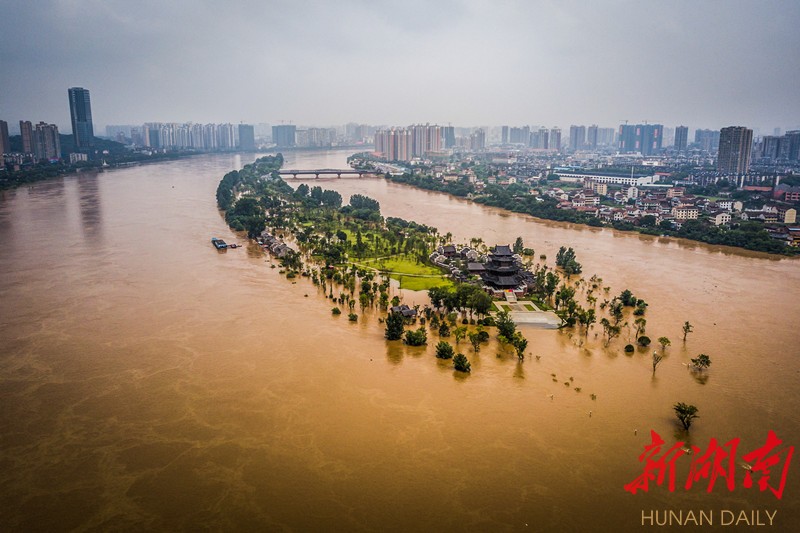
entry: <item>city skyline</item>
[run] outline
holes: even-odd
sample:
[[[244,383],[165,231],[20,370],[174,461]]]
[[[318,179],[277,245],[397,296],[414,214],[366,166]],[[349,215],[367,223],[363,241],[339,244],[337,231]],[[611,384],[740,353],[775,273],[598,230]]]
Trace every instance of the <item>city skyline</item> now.
[[[800,79],[797,68],[786,68],[800,53],[800,38],[791,28],[800,15],[800,4],[776,1],[781,16],[754,3],[729,2],[723,11],[718,4],[678,2],[649,6],[616,1],[595,5],[508,2],[500,8],[472,2],[406,3],[404,10],[389,11],[389,4],[352,2],[298,6],[277,3],[238,2],[224,5],[174,2],[154,9],[120,2],[51,2],[46,6],[19,6],[0,0],[6,16],[0,20],[0,45],[4,51],[4,75],[0,84],[0,116],[12,126],[20,120],[45,121],[68,130],[69,112],[63,104],[63,87],[81,86],[91,89],[95,127],[148,120],[325,125],[355,122],[379,125],[429,123],[461,125],[537,124],[566,129],[572,124],[652,123],[716,129],[739,124],[768,135],[773,128],[798,129],[800,105],[793,92]],[[197,39],[203,35],[217,35],[229,31],[229,39]],[[78,20],[87,31],[71,31]]]

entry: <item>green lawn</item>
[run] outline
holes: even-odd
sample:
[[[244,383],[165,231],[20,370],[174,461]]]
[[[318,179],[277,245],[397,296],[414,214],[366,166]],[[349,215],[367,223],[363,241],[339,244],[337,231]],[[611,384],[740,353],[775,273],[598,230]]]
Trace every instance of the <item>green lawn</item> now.
[[[448,287],[452,285],[452,280],[444,278],[422,277],[417,277],[390,275],[391,278],[400,280],[400,288],[410,290],[427,290],[433,287],[442,286]]]
[[[523,304],[526,309],[533,312],[537,310],[536,309],[533,305],[529,304],[525,303],[527,304]]]
[[[400,282],[400,288],[411,290],[427,290],[436,286],[451,286],[452,282],[439,268],[423,264],[402,256],[396,256],[391,258],[376,260],[366,260],[354,263],[358,266],[365,266],[389,273],[389,277]]]

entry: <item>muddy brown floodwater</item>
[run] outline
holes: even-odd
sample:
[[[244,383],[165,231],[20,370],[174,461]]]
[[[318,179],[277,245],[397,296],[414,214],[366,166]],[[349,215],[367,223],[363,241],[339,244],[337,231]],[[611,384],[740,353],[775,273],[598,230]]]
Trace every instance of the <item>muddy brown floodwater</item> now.
[[[321,186],[377,198],[385,216],[400,216],[452,232],[457,243],[477,235],[490,244],[512,242],[518,236],[551,261],[560,245],[574,246],[586,277],[597,272],[615,295],[626,287],[649,303],[647,335],[673,339],[666,358],[653,378],[648,351],[624,355],[625,333],[606,350],[593,332],[583,347],[570,332],[524,328],[532,356],[521,363],[492,344],[476,355],[464,341],[459,348],[471,359],[473,374],[464,377],[433,357],[433,347],[415,348],[385,341],[375,315],[365,312],[356,324],[330,314],[331,306],[306,279],[291,284],[252,246],[220,253],[209,245],[212,236],[244,242],[224,225],[213,196],[222,174],[252,160],[252,156],[216,155],[58,179],[0,194],[0,528],[5,531],[203,530],[392,531],[442,530],[609,531],[641,529],[643,510],[691,510],[778,510],[773,530],[791,530],[800,520],[800,458],[790,465],[783,497],[742,486],[744,470],[736,466],[736,487],[729,493],[722,478],[709,495],[706,482],[684,489],[690,458],[682,457],[676,491],[657,486],[633,496],[622,488],[643,471],[638,459],[654,429],[671,445],[678,434],[670,406],[679,401],[698,405],[700,417],[691,430],[691,443],[706,448],[712,437],[723,443],[740,437],[740,454],[764,445],[769,429],[790,445],[800,445],[800,261],[735,250],[538,220],[375,179],[319,180]],[[286,168],[343,168],[348,151],[288,153]],[[714,361],[704,383],[694,378],[684,364],[701,352]],[[685,344],[679,339],[686,320],[696,327]],[[405,294],[406,301],[422,301],[421,295]]]

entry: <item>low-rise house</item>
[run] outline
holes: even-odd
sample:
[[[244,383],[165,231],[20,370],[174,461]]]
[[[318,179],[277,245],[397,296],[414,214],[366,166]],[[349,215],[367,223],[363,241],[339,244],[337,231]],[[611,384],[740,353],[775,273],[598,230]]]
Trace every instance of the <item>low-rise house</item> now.
[[[403,305],[395,306],[391,307],[390,310],[393,313],[397,313],[401,314],[404,318],[411,319],[417,317],[417,310],[412,308],[405,304],[401,304]]]
[[[718,211],[710,213],[710,220],[717,226],[726,225],[731,222],[731,214],[726,211]]]
[[[457,250],[455,246],[453,245],[447,245],[442,247],[442,249],[441,253],[446,257],[449,259],[455,257],[457,254]]]
[[[467,270],[470,274],[479,276],[486,271],[485,267],[483,263],[475,262],[468,262],[467,266]]]
[[[685,220],[696,220],[699,215],[699,210],[695,207],[691,206],[683,206],[681,207],[673,207],[672,214],[676,220],[682,221]]]

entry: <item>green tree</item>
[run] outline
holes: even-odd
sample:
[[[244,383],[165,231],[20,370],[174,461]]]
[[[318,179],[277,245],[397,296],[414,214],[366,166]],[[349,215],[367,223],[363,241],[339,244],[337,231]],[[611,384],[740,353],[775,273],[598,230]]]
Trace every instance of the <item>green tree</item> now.
[[[471,370],[471,366],[467,358],[464,354],[458,353],[454,358],[454,366],[455,370],[462,372],[469,373]]]
[[[671,343],[670,339],[664,336],[658,338],[658,343],[661,345],[662,349],[662,353],[665,352],[666,348],[671,345]]]
[[[637,339],[637,343],[641,346],[646,347],[650,345],[651,341],[652,340],[648,337],[646,336],[642,336]]]
[[[473,348],[473,351],[477,353],[480,349],[481,338],[478,332],[469,332],[468,337],[469,341]]]
[[[467,327],[463,326],[462,326],[455,328],[453,332],[455,337],[456,345],[458,345],[460,341],[460,340],[464,339],[467,333]]]
[[[513,246],[513,252],[516,254],[522,255],[524,248],[522,237],[521,236],[516,238],[516,240]]]
[[[528,345],[527,339],[523,336],[521,332],[516,331],[512,340],[512,343],[517,353],[519,359],[523,361],[524,357],[525,351]]]
[[[404,330],[404,320],[402,314],[398,313],[389,313],[386,320],[386,327],[385,336],[387,340],[398,340],[402,338]]]
[[[559,281],[559,276],[552,272],[547,272],[545,280],[545,284],[543,288],[545,296],[550,299],[554,293]]]
[[[454,354],[454,350],[452,345],[445,341],[439,341],[436,346],[436,357],[440,359],[449,359],[453,358]]]
[[[606,338],[605,346],[607,347],[610,343],[613,338],[619,336],[621,329],[619,325],[613,324],[605,317],[601,319],[600,323],[603,327]]]
[[[694,369],[700,371],[707,369],[711,364],[711,360],[709,356],[705,354],[701,354],[696,358],[691,359],[691,362]]]
[[[482,290],[478,290],[471,294],[468,303],[469,308],[471,309],[480,316],[487,315],[492,308],[493,302],[491,296]]]
[[[652,355],[652,361],[653,373],[654,375],[658,366],[661,362],[663,358],[664,357],[658,354],[658,353],[654,351]]]
[[[414,346],[421,346],[427,344],[427,334],[423,326],[415,330],[409,330],[405,331],[405,341],[407,345]]]
[[[636,334],[634,335],[638,338],[645,333],[647,320],[643,317],[639,317],[634,320],[634,324],[636,329]]]
[[[682,331],[683,329],[683,339],[685,343],[686,339],[687,335],[693,331],[693,327],[690,323],[690,322],[686,321],[683,326]]]
[[[508,339],[513,339],[516,329],[516,325],[510,317],[508,312],[502,311],[497,313],[496,321],[496,325],[498,329],[498,334]]]
[[[688,431],[694,419],[699,418],[697,414],[698,408],[693,405],[688,405],[682,402],[675,404],[673,408],[679,421],[683,424],[684,429]]]

